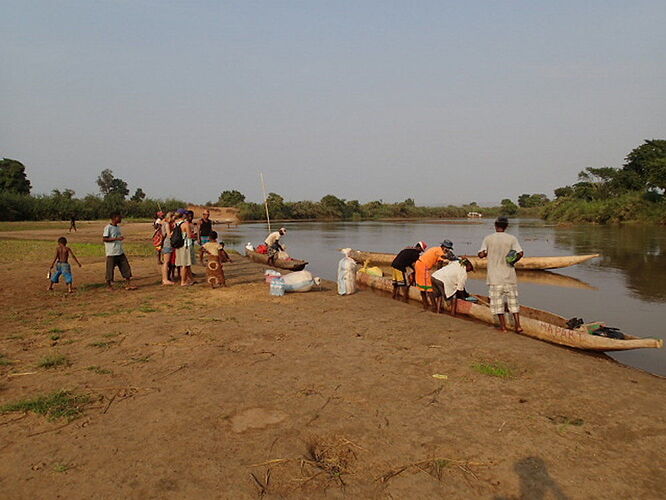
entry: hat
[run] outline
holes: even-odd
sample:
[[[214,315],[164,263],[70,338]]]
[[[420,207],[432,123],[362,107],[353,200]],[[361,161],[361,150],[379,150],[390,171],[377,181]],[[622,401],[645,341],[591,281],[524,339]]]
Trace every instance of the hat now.
[[[184,215],[187,214],[187,210],[183,208],[178,208],[176,211],[176,213],[180,215]]]
[[[453,243],[449,240],[444,240],[441,244],[440,246],[445,248],[452,249],[454,248]]]
[[[508,225],[509,221],[507,217],[503,216],[498,216],[495,222],[495,224],[504,224]]]
[[[418,241],[415,245],[415,247],[418,246],[423,250],[426,250],[428,246],[424,241]]]

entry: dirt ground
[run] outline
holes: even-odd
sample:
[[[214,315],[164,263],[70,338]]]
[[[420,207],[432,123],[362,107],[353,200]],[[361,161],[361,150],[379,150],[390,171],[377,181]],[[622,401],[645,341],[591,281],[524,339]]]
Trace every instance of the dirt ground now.
[[[12,412],[0,415],[0,497],[11,499],[58,498],[198,498],[503,498],[666,498],[666,380],[617,364],[602,356],[593,356],[513,334],[501,334],[484,324],[432,314],[368,291],[340,298],[330,282],[320,291],[272,298],[262,280],[263,267],[238,257],[226,269],[230,288],[212,290],[201,284],[188,288],[160,286],[154,259],[130,257],[139,290],[108,292],[102,286],[105,265],[100,258],[85,258],[83,269],[75,268],[76,294],[46,293],[45,271],[50,256],[36,264],[2,264],[0,360],[0,406],[62,389],[91,397],[80,418],[53,420],[31,413]],[[475,369],[480,363],[499,364],[511,370],[509,378],[492,377]],[[52,229],[0,233],[0,237],[52,239]],[[39,361],[50,355],[63,355],[68,362],[56,368],[38,368]],[[90,223],[76,239],[99,238],[100,226]],[[129,240],[144,238],[142,226],[124,228]]]

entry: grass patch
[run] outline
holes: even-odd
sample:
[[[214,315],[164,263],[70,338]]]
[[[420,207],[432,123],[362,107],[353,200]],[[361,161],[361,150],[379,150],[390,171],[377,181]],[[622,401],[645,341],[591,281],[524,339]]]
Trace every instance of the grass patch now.
[[[63,473],[71,469],[73,465],[62,463],[55,463],[53,467],[53,471],[59,473]]]
[[[508,378],[512,378],[514,374],[510,367],[503,363],[498,362],[488,363],[480,362],[472,365],[472,369],[482,374],[494,377],[507,379]]]
[[[153,355],[145,355],[147,356],[135,357],[130,358],[130,362],[135,363],[146,363],[150,361],[150,357]]]
[[[119,314],[119,310],[118,312],[111,312],[108,311],[104,312],[100,312],[91,314],[90,316],[95,317],[107,317],[111,316],[115,314]]]
[[[50,257],[54,251],[57,245],[56,240],[34,240],[6,239],[0,241],[0,252],[10,261],[19,263],[44,261]],[[69,245],[78,257],[105,257],[105,252],[104,247],[101,243],[78,243],[74,242]],[[126,242],[124,246],[125,251],[128,256],[147,257],[156,255],[152,243]],[[86,288],[93,288],[89,284]],[[98,286],[105,286],[103,283]]]
[[[89,371],[91,371],[96,374],[103,375],[109,375],[113,373],[112,370],[101,368],[103,367],[97,366],[90,366],[86,368]]]
[[[6,338],[9,340],[21,340],[25,337],[24,336],[19,334],[20,335],[12,335]]]
[[[56,334],[65,333],[66,331],[66,330],[58,328],[53,328],[49,330],[48,329],[47,333]]]
[[[64,418],[71,421],[81,415],[85,406],[90,402],[90,397],[86,395],[77,395],[69,391],[60,390],[50,394],[20,401],[0,406],[0,413],[4,414],[14,412],[31,412],[48,417],[48,419],[52,421]]]
[[[54,334],[55,335],[51,335],[50,339],[53,341],[56,341],[60,339],[61,338],[60,335]]]
[[[91,347],[96,347],[102,349],[107,349],[109,348],[116,343],[116,342],[112,340],[110,341],[103,341],[95,342],[88,345]]]
[[[79,292],[80,291],[84,291],[98,289],[106,287],[106,283],[90,283],[86,284],[83,284],[78,287]]]
[[[158,309],[155,308],[148,305],[141,305],[137,310],[143,313],[149,313],[158,312]]]
[[[9,366],[13,364],[13,362],[7,358],[4,354],[0,353],[0,366]]]
[[[49,369],[56,368],[62,366],[64,367],[72,365],[68,358],[63,355],[57,354],[44,357],[37,365],[38,368],[42,368]]]

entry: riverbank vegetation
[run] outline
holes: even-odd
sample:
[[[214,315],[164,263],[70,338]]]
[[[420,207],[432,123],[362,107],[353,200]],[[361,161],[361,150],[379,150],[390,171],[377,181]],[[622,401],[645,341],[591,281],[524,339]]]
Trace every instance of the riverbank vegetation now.
[[[577,183],[555,189],[555,200],[543,206],[542,216],[547,220],[562,222],[580,222],[609,223],[631,221],[666,223],[666,200],[664,193],[666,186],[666,140],[647,140],[627,155],[624,165],[620,168],[605,167],[597,168],[587,168],[579,173]]]
[[[103,170],[97,180],[100,194],[89,194],[82,198],[75,197],[75,192],[70,189],[59,190],[55,188],[50,194],[38,195],[30,195],[31,185],[25,173],[25,167],[19,161],[3,158],[0,162],[0,221],[67,220],[74,216],[78,220],[94,220],[107,218],[112,211],[120,211],[125,217],[136,218],[152,218],[158,210],[173,210],[179,207],[187,206],[185,202],[171,199],[161,200],[148,198],[141,188],[137,188],[130,198],[127,182],[114,176],[111,170]]]
[[[387,203],[380,199],[363,203],[358,200],[348,200],[329,194],[317,201],[288,201],[276,193],[269,193],[266,200],[271,218],[293,220],[357,220],[380,219],[463,218],[470,212],[476,212],[487,218],[502,215],[513,217],[541,217],[549,221],[607,223],[634,221],[666,223],[666,140],[647,140],[627,155],[624,165],[620,168],[607,167],[587,168],[579,173],[578,182],[554,190],[555,199],[551,201],[547,195],[542,193],[520,195],[516,202],[506,198],[496,207],[483,207],[474,202],[460,206],[418,206],[412,198],[396,203]],[[0,220],[61,220],[73,217],[83,220],[106,218],[111,211],[119,211],[127,217],[150,218],[159,210],[171,210],[189,205],[185,201],[148,199],[141,188],[137,188],[132,197],[125,181],[114,176],[110,170],[103,170],[97,180],[100,194],[90,194],[82,198],[76,198],[73,189],[53,190],[50,195],[30,195],[31,185],[25,173],[25,167],[16,160],[0,159]],[[224,190],[216,201],[207,202],[207,206],[234,207],[239,211],[238,217],[243,221],[255,221],[266,220],[265,204],[246,201],[245,195],[236,190]]]

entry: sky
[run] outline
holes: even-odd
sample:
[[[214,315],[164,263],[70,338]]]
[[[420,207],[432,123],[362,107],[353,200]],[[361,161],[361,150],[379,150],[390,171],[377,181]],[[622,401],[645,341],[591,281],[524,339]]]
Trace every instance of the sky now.
[[[533,192],[551,194],[554,188],[575,182],[577,173],[586,167],[620,166],[627,153],[646,139],[666,137],[666,1],[644,1],[402,1],[388,0],[282,1],[0,0],[0,155],[23,162],[36,194],[72,187],[80,196],[98,191],[94,179],[108,167],[133,190],[140,186],[150,197],[174,197],[194,202],[215,201],[223,189],[238,189],[252,201],[262,200],[259,172],[264,172],[267,188],[289,200],[317,200],[329,193],[349,200],[393,202],[411,198],[424,205],[494,201]]]

